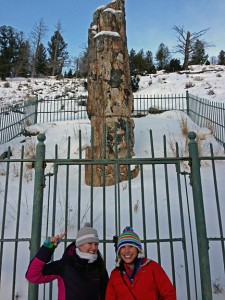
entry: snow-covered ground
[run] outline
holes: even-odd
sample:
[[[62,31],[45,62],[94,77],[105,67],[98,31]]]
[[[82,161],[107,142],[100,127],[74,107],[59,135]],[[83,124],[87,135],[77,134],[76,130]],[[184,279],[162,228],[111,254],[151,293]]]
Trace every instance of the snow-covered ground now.
[[[225,66],[219,65],[213,65],[205,66],[198,65],[194,66],[190,66],[190,70],[177,73],[170,73],[168,74],[161,71],[156,74],[149,75],[140,77],[139,90],[135,93],[138,95],[145,95],[149,94],[153,95],[162,94],[185,94],[187,90],[193,95],[213,101],[225,103]],[[26,78],[20,78],[12,79],[8,78],[6,82],[0,81],[0,104],[13,103],[36,96],[40,98],[52,98],[62,96],[72,97],[75,95],[85,94],[86,93],[83,87],[84,79],[64,79],[59,81],[53,78],[42,78],[36,79]]]
[[[187,90],[192,94],[197,96],[203,98],[213,101],[225,103],[225,66],[202,66],[191,66],[189,70],[184,72],[164,74],[162,72],[158,72],[157,75],[150,75],[141,77],[140,88],[136,94],[140,95],[151,94],[185,94]]]

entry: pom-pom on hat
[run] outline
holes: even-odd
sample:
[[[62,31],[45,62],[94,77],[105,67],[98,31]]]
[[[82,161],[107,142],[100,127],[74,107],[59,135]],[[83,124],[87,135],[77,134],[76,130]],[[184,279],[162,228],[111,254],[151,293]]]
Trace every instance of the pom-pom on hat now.
[[[84,227],[80,229],[77,233],[76,242],[76,247],[78,247],[86,243],[99,243],[98,233],[97,233],[96,229],[92,228],[90,223],[85,223]]]
[[[131,227],[128,226],[124,229],[122,234],[118,236],[117,245],[117,249],[116,251],[118,256],[120,248],[126,245],[129,245],[135,247],[140,251],[138,252],[143,254],[142,248],[141,241],[139,237],[133,230]]]

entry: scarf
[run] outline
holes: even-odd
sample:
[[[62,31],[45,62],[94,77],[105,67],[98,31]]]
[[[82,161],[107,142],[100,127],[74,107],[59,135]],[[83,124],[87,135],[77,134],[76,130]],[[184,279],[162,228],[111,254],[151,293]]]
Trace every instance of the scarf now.
[[[76,247],[76,252],[79,257],[83,259],[87,259],[88,261],[88,263],[92,263],[97,260],[98,256],[97,254],[94,254],[82,252],[77,248]]]

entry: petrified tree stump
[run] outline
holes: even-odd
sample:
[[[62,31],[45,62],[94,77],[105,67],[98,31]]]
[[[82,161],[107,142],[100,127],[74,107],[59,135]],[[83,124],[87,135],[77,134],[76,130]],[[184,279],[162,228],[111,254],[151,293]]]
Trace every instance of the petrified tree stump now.
[[[133,156],[134,136],[133,132],[134,126],[134,122],[131,116],[133,108],[133,96],[130,78],[129,59],[127,47],[125,12],[125,0],[117,0],[97,9],[93,16],[93,21],[91,24],[88,35],[89,68],[88,81],[88,88],[87,111],[93,128],[94,136],[92,143],[92,148],[87,148],[86,153],[86,158],[91,159],[107,158],[111,159],[118,158],[130,158]],[[86,166],[85,173],[85,180],[88,185],[101,186],[105,183],[105,185],[110,185],[114,184],[118,181],[127,180],[130,175],[132,179],[137,176],[139,169],[136,165],[134,170],[129,171],[127,166],[123,165],[118,166],[119,170],[115,170],[115,165],[103,165]]]

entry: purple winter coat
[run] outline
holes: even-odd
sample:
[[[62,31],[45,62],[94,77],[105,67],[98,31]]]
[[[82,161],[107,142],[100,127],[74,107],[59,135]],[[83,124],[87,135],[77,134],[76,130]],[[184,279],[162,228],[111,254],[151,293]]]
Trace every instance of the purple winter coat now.
[[[74,299],[85,300],[104,300],[108,279],[108,274],[105,267],[104,262],[99,252],[98,253],[98,257],[96,261],[89,264],[87,259],[81,259],[76,253],[75,248],[75,244],[73,241],[66,249],[61,259],[56,261],[50,262],[54,250],[43,246],[39,250],[31,262],[26,273],[26,279],[31,282],[36,284],[47,283],[57,279],[58,281],[58,300],[70,300]]]

